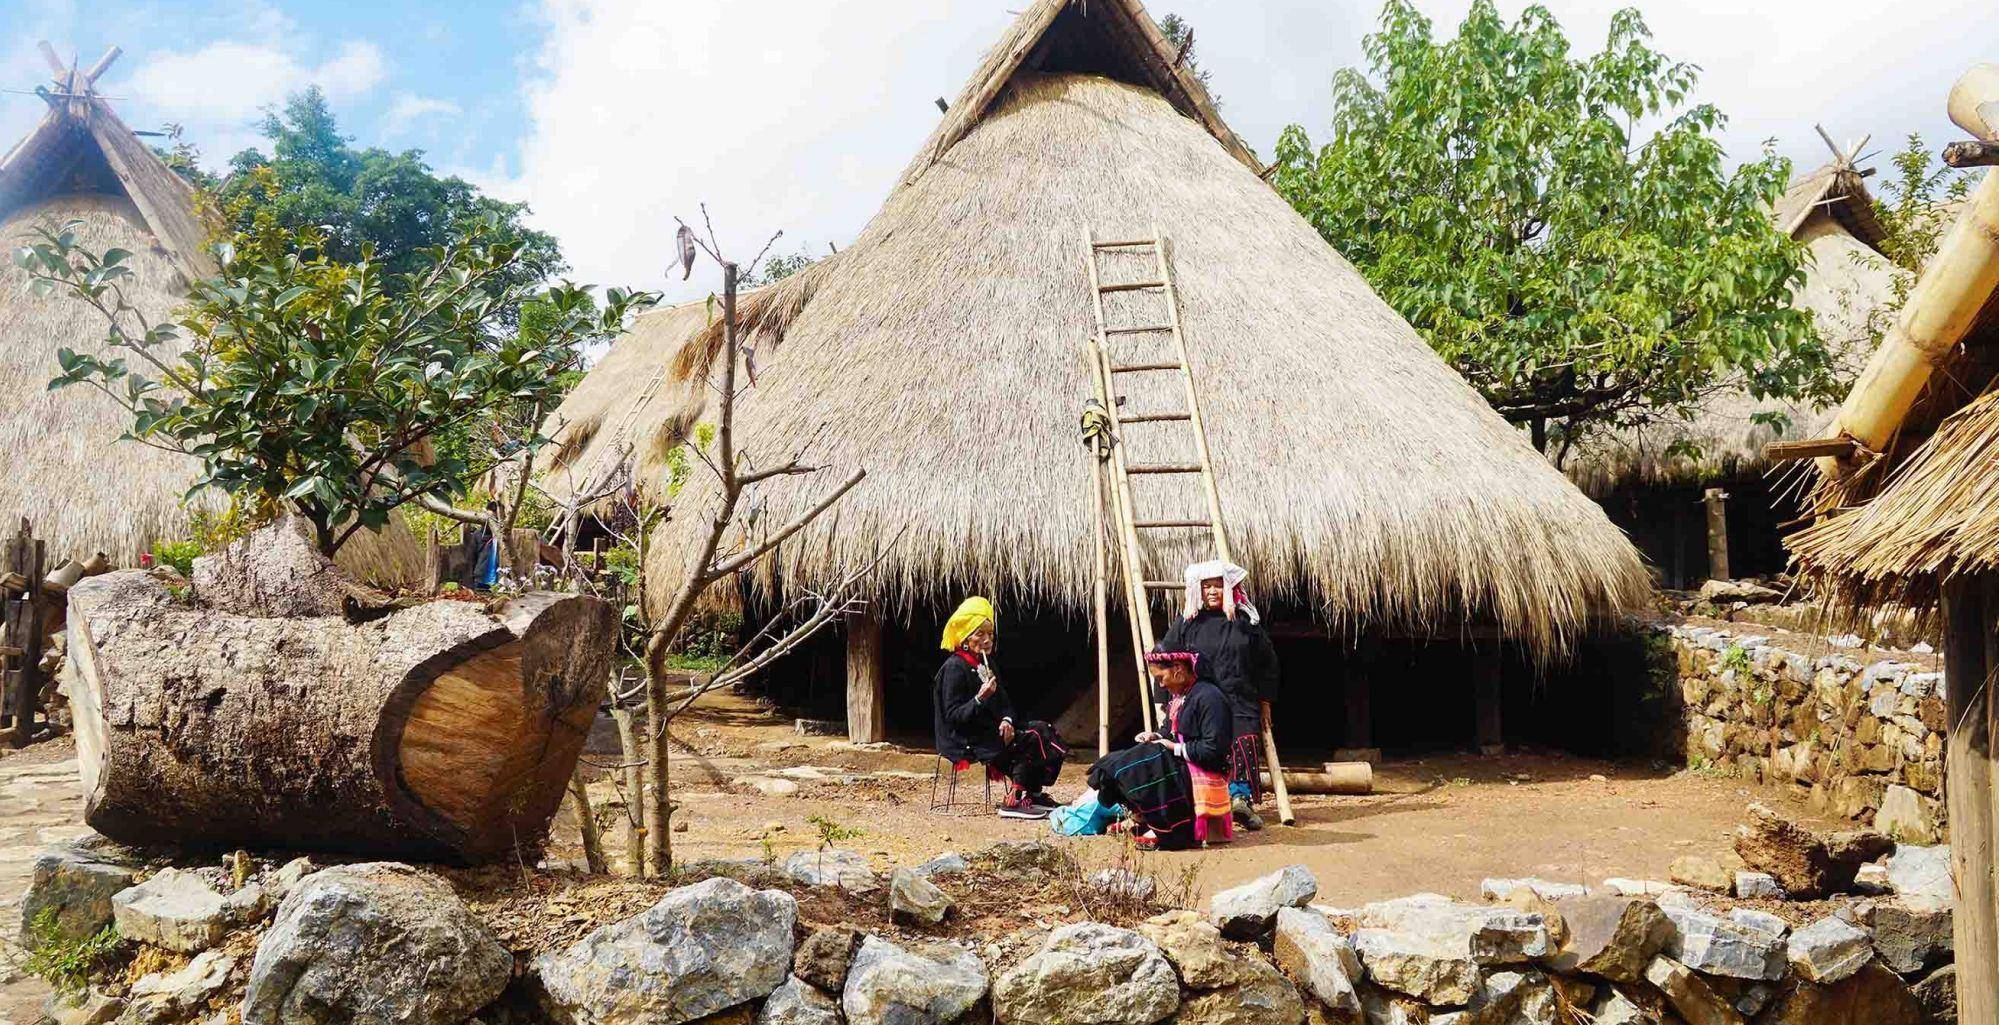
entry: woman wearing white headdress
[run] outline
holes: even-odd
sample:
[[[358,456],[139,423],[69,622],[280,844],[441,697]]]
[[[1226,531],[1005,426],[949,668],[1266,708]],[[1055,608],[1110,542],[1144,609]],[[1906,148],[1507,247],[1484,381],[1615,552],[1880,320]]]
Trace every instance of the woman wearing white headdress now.
[[[1229,787],[1236,818],[1249,830],[1261,829],[1262,823],[1253,808],[1261,798],[1260,765],[1263,702],[1275,700],[1281,675],[1274,648],[1242,585],[1248,573],[1241,567],[1219,559],[1190,565],[1185,571],[1186,603],[1183,618],[1172,626],[1161,643],[1161,649],[1198,652],[1198,676],[1215,684],[1229,701],[1234,735],[1231,749]]]

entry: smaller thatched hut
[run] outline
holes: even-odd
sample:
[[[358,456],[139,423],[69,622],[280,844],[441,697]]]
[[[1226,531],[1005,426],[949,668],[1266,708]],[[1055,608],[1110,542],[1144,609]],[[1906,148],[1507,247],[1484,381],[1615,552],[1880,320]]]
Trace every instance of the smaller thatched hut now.
[[[157,541],[180,539],[188,534],[188,509],[182,499],[199,471],[193,459],[119,438],[132,425],[128,412],[104,394],[80,387],[49,391],[59,348],[96,353],[104,346],[107,325],[99,312],[64,294],[35,295],[11,258],[12,249],[30,240],[36,227],[74,223],[81,246],[96,253],[116,247],[130,252],[127,297],[150,322],[167,318],[193,281],[217,271],[206,245],[209,232],[197,215],[196,191],[125,125],[95,86],[118,53],[115,49],[88,72],[56,66],[56,79],[43,95],[50,108],[34,129],[0,159],[0,275],[0,522],[10,529],[25,516],[56,558],[85,558],[102,551],[117,565],[134,565]],[[342,553],[342,565],[373,580],[413,582],[425,572],[423,552],[399,518],[389,532],[359,535]]]
[[[1692,587],[1714,575],[1709,562],[1709,516],[1703,497],[1710,488],[1722,492],[1730,576],[1745,577],[1772,573],[1784,567],[1783,525],[1799,515],[1800,487],[1763,456],[1769,443],[1819,436],[1833,417],[1834,406],[1753,397],[1746,386],[1733,386],[1710,397],[1692,420],[1616,431],[1588,441],[1566,461],[1565,470],[1632,537],[1668,587]],[[1872,352],[1875,321],[1894,296],[1897,270],[1880,249],[1885,236],[1862,173],[1842,158],[1796,178],[1771,209],[1775,225],[1806,248],[1808,260],[1804,285],[1794,297],[1796,307],[1810,311],[1843,379],[1855,378]]]

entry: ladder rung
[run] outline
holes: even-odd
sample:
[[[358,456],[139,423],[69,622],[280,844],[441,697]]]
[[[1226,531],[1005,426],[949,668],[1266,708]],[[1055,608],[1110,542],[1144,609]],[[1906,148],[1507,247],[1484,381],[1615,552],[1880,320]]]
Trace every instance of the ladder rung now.
[[[1183,590],[1186,586],[1185,581],[1144,581],[1143,586],[1149,590]]]
[[[1183,365],[1176,362],[1164,362],[1162,363],[1144,363],[1117,365],[1112,365],[1111,372],[1115,374],[1120,373],[1174,370],[1183,370]]]
[[[1105,285],[1099,287],[1099,291],[1103,293],[1110,293],[1154,289],[1161,289],[1165,287],[1164,282],[1152,281],[1154,282],[1139,282]]]
[[[1166,413],[1156,413],[1123,415],[1118,418],[1120,424],[1130,424],[1179,421],[1187,421],[1191,419],[1190,414],[1183,412],[1168,412]]]
[[[1165,520],[1163,521],[1141,521],[1133,523],[1136,529],[1194,528],[1206,528],[1212,526],[1208,520]]]
[[[1203,468],[1198,464],[1139,464],[1126,466],[1126,474],[1182,474],[1203,472]]]
[[[21,657],[25,655],[24,649],[16,646],[4,645],[0,645],[0,658],[11,657]]]
[[[1114,335],[1166,332],[1173,330],[1172,325],[1158,325],[1154,326],[1127,327],[1106,329],[1105,335]]]
[[[1143,247],[1148,247],[1156,245],[1156,240],[1146,240],[1122,241],[1106,241],[1093,243],[1095,249],[1101,249]]]

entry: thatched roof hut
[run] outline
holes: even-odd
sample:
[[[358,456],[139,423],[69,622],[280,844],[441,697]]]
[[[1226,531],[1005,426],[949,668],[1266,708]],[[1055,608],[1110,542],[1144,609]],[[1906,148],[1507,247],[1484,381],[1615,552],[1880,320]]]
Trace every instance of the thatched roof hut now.
[[[43,96],[50,108],[35,128],[0,160],[0,248],[11,255],[0,263],[0,483],[0,523],[11,525],[26,516],[55,557],[85,558],[101,550],[118,565],[131,565],[158,540],[185,537],[188,513],[181,500],[199,470],[191,458],[118,439],[132,425],[129,414],[105,395],[82,387],[48,391],[59,347],[94,352],[102,349],[107,327],[101,313],[65,295],[36,296],[10,253],[38,228],[76,221],[80,244],[95,253],[116,247],[131,252],[127,297],[152,322],[167,317],[193,281],[217,270],[205,244],[209,233],[197,215],[195,190],[133,133],[94,86],[117,53],[115,49],[91,71],[56,66],[57,79]],[[394,532],[357,538],[343,554],[342,563],[382,581],[413,581],[423,572],[422,553],[400,522]]]
[[[1093,467],[1074,431],[1090,389],[1083,342],[1093,329],[1084,236],[1168,239],[1234,549],[1263,591],[1310,604],[1338,629],[1457,634],[1477,622],[1546,656],[1563,652],[1594,623],[1643,599],[1647,584],[1637,553],[1601,513],[1480,399],[1259,176],[1260,168],[1135,0],[1035,0],[995,46],[858,240],[841,252],[743,303],[760,376],[739,409],[738,448],[779,459],[808,444],[811,462],[869,471],[868,480],[761,566],[762,587],[823,585],[899,541],[870,580],[887,609],[975,591],[1018,603],[1087,608],[1092,581]],[[759,524],[782,524],[814,502],[825,482],[787,479],[760,485]],[[669,580],[680,573],[699,515],[680,515],[665,525],[649,571]],[[680,380],[701,381],[718,346],[711,326],[675,357]],[[601,427],[627,411],[579,394],[557,416]],[[1129,409],[1171,409],[1173,380],[1128,388]],[[1152,556],[1162,568],[1196,555],[1196,537],[1159,536]],[[1141,489],[1141,508],[1174,517],[1171,497]],[[1133,460],[1175,455],[1133,432]],[[647,375],[622,373],[611,385],[637,400]],[[681,502],[704,500],[697,470]],[[1106,265],[1110,277],[1134,277],[1143,267]],[[1113,322],[1132,322],[1136,306],[1111,309]]]
[[[1897,270],[1880,249],[1885,235],[1863,176],[1845,160],[1835,160],[1795,179],[1770,211],[1777,227],[1804,246],[1809,257],[1803,287],[1794,298],[1796,307],[1810,311],[1844,378],[1856,376],[1873,350],[1870,321],[1893,297]],[[1692,420],[1613,432],[1589,440],[1567,459],[1566,471],[1586,492],[1599,497],[1623,487],[1710,481],[1761,471],[1768,466],[1762,451],[1772,441],[1817,437],[1838,407],[1773,399],[1757,399],[1742,385],[1710,396]],[[1777,426],[1757,419],[1766,414],[1780,414],[1787,423]]]

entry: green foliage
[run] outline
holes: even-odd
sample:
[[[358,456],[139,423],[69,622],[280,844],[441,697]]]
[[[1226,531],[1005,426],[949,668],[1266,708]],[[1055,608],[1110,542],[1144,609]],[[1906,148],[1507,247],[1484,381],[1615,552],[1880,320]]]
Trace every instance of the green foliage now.
[[[1221,104],[1220,98],[1214,94],[1211,82],[1211,73],[1200,64],[1193,41],[1194,35],[1192,26],[1177,13],[1168,13],[1159,21],[1159,28],[1169,44],[1177,50],[1185,46],[1185,52],[1181,62],[1182,66],[1209,91],[1211,101],[1219,108]]]
[[[1634,9],[1616,13],[1603,52],[1579,57],[1548,10],[1533,5],[1509,25],[1490,0],[1475,0],[1455,39],[1439,41],[1411,0],[1390,0],[1364,46],[1371,75],[1347,68],[1334,78],[1336,109],[1328,142],[1316,148],[1299,125],[1286,129],[1278,144],[1274,186],[1508,419],[1572,439],[1595,428],[1685,417],[1707,393],[1743,382],[1755,396],[1830,398],[1837,384],[1808,314],[1792,308],[1793,291],[1802,283],[1803,249],[1774,228],[1767,207],[1787,184],[1790,164],[1770,151],[1730,172],[1718,136],[1725,117],[1710,105],[1683,107],[1698,72],[1649,48],[1649,31]]]
[[[1911,133],[1891,161],[1896,173],[1882,182],[1875,206],[1876,216],[1886,233],[1881,248],[1896,266],[1913,273],[1919,272],[1937,248],[1948,225],[1947,208],[1965,199],[1973,179],[1966,171],[1949,167],[1936,160],[1919,133]]]
[[[861,837],[864,833],[858,828],[844,826],[824,815],[815,815],[808,819],[808,823],[815,828],[819,838],[819,850],[823,851],[837,844]]]
[[[161,540],[154,543],[151,550],[155,563],[172,567],[184,577],[191,577],[193,572],[193,561],[198,556],[204,554],[204,550],[200,544],[192,540],[170,541]]]
[[[508,270],[523,284],[560,273],[564,269],[555,239],[521,225],[527,207],[491,199],[460,178],[435,176],[418,149],[395,153],[377,148],[355,149],[340,129],[321,89],[313,87],[289,97],[281,110],[267,111],[262,127],[271,155],[255,148],[237,153],[217,194],[234,231],[251,231],[263,223],[294,231],[313,229],[323,232],[328,257],[342,263],[360,262],[365,251],[388,273],[410,273],[428,265],[424,251],[446,245],[478,224],[497,224],[496,239],[517,245],[520,255]]]
[[[766,259],[739,284],[744,288],[762,287],[789,277],[818,261],[816,257],[802,251],[797,254],[772,256]]]
[[[435,440],[518,407],[553,408],[560,372],[573,368],[583,345],[621,333],[628,313],[653,303],[654,296],[611,289],[601,307],[586,288],[563,282],[545,290],[522,281],[527,252],[499,221],[470,224],[464,237],[419,252],[413,271],[399,273],[377,262],[367,246],[353,264],[335,258],[317,228],[294,231],[264,221],[218,250],[222,271],[194,285],[175,322],[151,323],[125,299],[129,252],[83,250],[71,225],[43,230],[15,256],[41,295],[60,291],[99,310],[110,326],[99,354],[59,350],[60,374],[49,387],[91,386],[125,407],[134,418],[126,438],[197,458],[203,470],[193,489],[215,486],[243,506],[288,506],[312,523],[320,551],[331,556],[360,528],[381,530],[393,510],[422,497],[447,498],[464,492],[496,465],[526,455],[545,441],[530,427],[477,446],[435,444]],[[534,330],[509,330],[508,314],[530,304],[541,309]]]
[[[1731,645],[1721,655],[1717,663],[1718,669],[1722,671],[1736,671],[1738,675],[1750,673],[1752,666],[1747,650],[1739,645]]]
[[[28,925],[28,953],[22,967],[27,972],[42,979],[59,994],[75,993],[84,990],[92,976],[115,965],[122,941],[114,926],[107,926],[89,937],[77,939],[65,935],[57,921],[57,908],[46,908]]]

